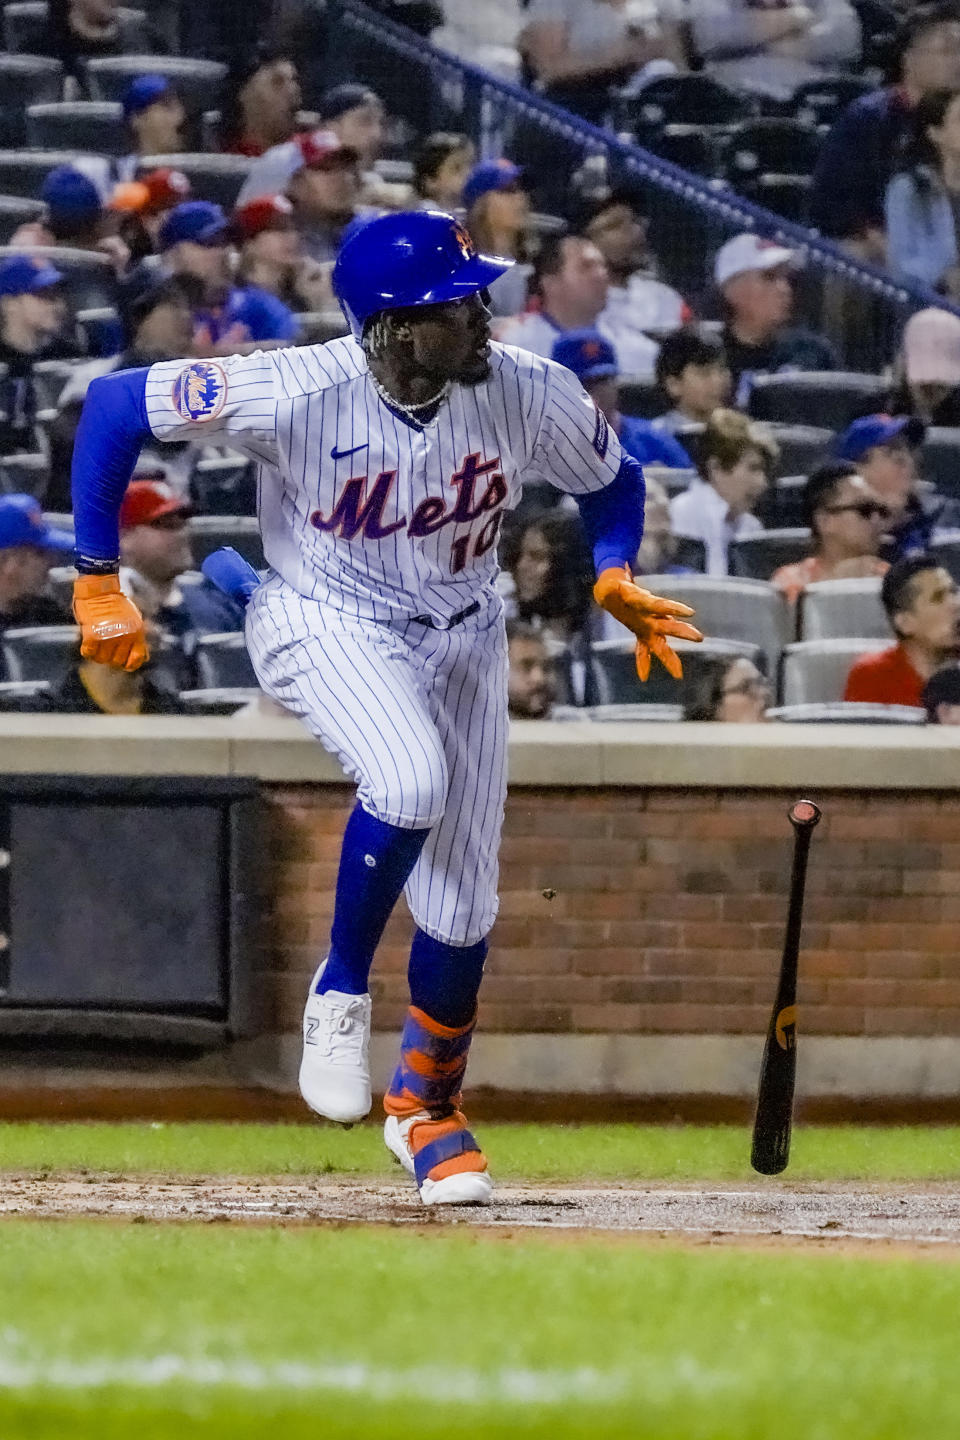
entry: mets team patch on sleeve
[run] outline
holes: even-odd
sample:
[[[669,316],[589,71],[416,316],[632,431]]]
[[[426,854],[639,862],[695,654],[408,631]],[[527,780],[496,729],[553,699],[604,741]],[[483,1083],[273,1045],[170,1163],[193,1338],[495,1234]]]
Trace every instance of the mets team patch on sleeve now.
[[[609,441],[609,433],[608,424],[602,412],[597,407],[596,414],[596,425],[595,432],[592,442],[593,447],[600,458],[605,459]]]
[[[225,372],[219,364],[211,361],[195,361],[183,368],[174,382],[171,393],[172,404],[183,421],[205,422],[216,418],[224,408],[227,394],[227,381]]]

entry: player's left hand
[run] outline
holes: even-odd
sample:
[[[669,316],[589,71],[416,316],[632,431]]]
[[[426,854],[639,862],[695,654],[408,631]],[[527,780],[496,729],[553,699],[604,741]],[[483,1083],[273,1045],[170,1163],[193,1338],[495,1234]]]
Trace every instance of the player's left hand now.
[[[704,636],[694,627],[684,622],[684,618],[693,616],[695,611],[687,605],[658,597],[635,584],[628,566],[607,568],[601,572],[594,587],[594,597],[599,605],[629,629],[637,637],[636,664],[639,677],[643,682],[649,678],[652,656],[658,658],[670,675],[679,680],[682,676],[682,662],[665,637],[701,642]]]

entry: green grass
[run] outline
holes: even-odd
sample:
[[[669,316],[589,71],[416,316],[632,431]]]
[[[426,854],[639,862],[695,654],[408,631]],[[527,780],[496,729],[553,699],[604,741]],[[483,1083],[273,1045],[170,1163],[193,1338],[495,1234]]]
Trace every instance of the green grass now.
[[[917,1440],[960,1434],[960,1388],[956,1383],[956,1324],[960,1269],[943,1254],[923,1260],[652,1246],[530,1235],[508,1239],[447,1230],[426,1236],[401,1230],[11,1222],[0,1225],[0,1433],[4,1440],[308,1440],[438,1440],[450,1437],[600,1437],[609,1440]]]
[[[396,1175],[374,1124],[347,1131],[326,1125],[126,1124],[0,1124],[0,1171],[91,1171],[128,1174],[165,1173],[184,1175]],[[760,1180],[748,1167],[749,1131],[737,1126],[525,1125],[492,1123],[477,1127],[496,1178],[505,1181],[604,1182]],[[960,1127],[869,1127],[798,1127],[787,1179],[798,1181],[960,1180]]]

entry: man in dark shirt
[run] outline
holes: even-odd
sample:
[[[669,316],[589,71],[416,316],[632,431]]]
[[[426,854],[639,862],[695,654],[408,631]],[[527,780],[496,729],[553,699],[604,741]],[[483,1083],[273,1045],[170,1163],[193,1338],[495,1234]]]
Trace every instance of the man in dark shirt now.
[[[788,326],[794,300],[791,271],[798,258],[793,250],[745,232],[722,245],[715,258],[714,279],[724,305],[725,323],[722,337],[727,361],[734,380],[738,404],[744,404],[748,396],[750,379],[754,374],[784,371],[814,371],[838,369],[837,356],[828,342],[806,329]]]
[[[118,0],[49,0],[48,20],[43,32],[36,40],[37,53],[55,56],[62,61],[66,72],[85,84],[84,62],[90,59],[128,54],[158,54],[165,49],[159,36],[144,20],[141,12],[121,8]]]
[[[37,404],[33,378],[34,365],[40,360],[72,357],[78,352],[58,339],[64,322],[66,310],[62,289],[63,274],[51,266],[26,255],[14,255],[0,262],[0,364],[7,368],[0,386],[0,455],[39,449],[35,428]]]
[[[899,33],[897,48],[899,83],[861,97],[850,105],[832,128],[823,146],[814,175],[810,204],[811,223],[825,236],[843,241],[860,256],[882,264],[885,257],[884,196],[917,104],[927,93],[960,88],[960,7],[955,2],[918,5],[906,17]]]
[[[13,494],[0,497],[0,636],[7,629],[45,625],[71,624],[71,615],[46,593],[49,570],[55,563],[70,564],[73,556],[73,535],[53,530],[46,524],[39,502],[27,494]],[[3,663],[0,658],[0,678],[6,678]]]

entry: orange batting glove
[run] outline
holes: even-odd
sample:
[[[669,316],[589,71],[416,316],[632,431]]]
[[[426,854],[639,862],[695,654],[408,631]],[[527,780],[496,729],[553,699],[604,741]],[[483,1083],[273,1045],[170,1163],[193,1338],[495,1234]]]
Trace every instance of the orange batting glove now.
[[[131,600],[122,592],[117,573],[79,575],[73,585],[73,615],[81,629],[81,655],[86,659],[132,672],[141,667],[149,657],[142,616]]]
[[[682,664],[680,658],[667,642],[667,636],[699,642],[703,639],[701,632],[678,617],[690,617],[696,612],[687,605],[658,597],[634,583],[628,566],[604,568],[596,582],[593,593],[596,602],[636,636],[636,666],[640,681],[646,681],[650,673],[652,655],[658,658],[670,675],[677,679],[682,678]]]

